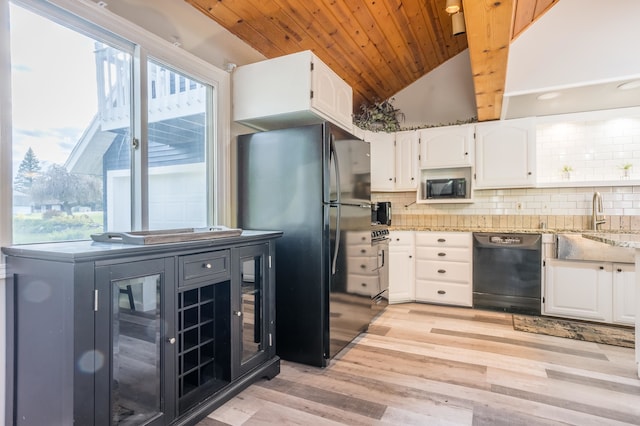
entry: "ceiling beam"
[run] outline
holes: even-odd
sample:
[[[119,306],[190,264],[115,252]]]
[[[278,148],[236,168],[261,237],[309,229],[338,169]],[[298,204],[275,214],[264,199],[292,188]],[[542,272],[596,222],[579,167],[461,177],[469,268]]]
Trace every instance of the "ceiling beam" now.
[[[506,81],[507,64],[512,28],[515,0],[463,0],[463,9],[465,16],[465,23],[478,116],[478,121],[486,121],[500,119],[503,97]]]

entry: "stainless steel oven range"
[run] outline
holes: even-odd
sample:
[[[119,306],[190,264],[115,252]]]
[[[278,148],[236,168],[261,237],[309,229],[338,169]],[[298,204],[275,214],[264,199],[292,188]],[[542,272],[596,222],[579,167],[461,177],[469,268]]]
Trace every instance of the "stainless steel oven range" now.
[[[378,288],[372,296],[373,315],[376,316],[388,305],[389,294],[388,296],[389,278],[389,231],[387,227],[381,226],[373,226],[371,233],[371,241],[372,247],[377,256],[376,266],[375,268],[378,274]]]

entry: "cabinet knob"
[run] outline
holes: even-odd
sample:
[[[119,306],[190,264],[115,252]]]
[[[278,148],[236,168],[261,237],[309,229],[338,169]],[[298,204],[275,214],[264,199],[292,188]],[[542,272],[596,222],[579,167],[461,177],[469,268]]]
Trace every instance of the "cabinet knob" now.
[[[233,315],[240,317],[242,316],[242,312],[240,311],[235,311],[234,310]]]
[[[203,268],[210,269],[212,268],[212,264],[208,263],[204,263],[206,264],[203,264]]]
[[[442,238],[439,238],[437,241],[441,243],[446,242],[446,239]]]
[[[393,178],[389,178],[389,181],[393,181]]]
[[[622,269],[618,268],[617,271],[618,272],[622,272]]]
[[[364,264],[360,266],[362,268],[360,269],[365,269],[366,268],[366,264],[365,266]]]
[[[468,154],[468,152],[465,152],[464,155],[467,156]]]
[[[441,252],[437,254],[439,255],[438,256],[442,257],[446,256],[446,253],[442,252]]]
[[[438,290],[437,293],[441,295],[447,294],[446,293],[446,291],[442,290]]]
[[[532,172],[528,172],[528,175],[532,175]]]
[[[365,249],[361,249],[361,253],[364,253],[362,254],[366,253],[366,250]]]
[[[363,287],[366,287],[368,285],[365,283],[361,283],[362,288]]]
[[[410,254],[409,256],[410,260],[412,257]]]
[[[439,269],[437,272],[441,274],[447,273],[446,272],[446,270],[442,269]]]
[[[604,270],[604,266],[600,266],[599,268],[600,270]]]
[[[175,344],[176,340],[175,337],[171,337],[173,338],[169,338],[168,337],[167,342],[172,345]]]

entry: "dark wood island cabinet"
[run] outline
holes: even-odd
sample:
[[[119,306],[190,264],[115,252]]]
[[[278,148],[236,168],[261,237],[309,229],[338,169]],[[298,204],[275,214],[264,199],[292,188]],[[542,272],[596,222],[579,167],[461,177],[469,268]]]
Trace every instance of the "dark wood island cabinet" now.
[[[6,425],[74,424],[79,425],[182,425],[193,424],[256,380],[275,377],[280,371],[280,361],[275,352],[275,239],[283,234],[275,231],[243,231],[241,235],[186,242],[143,245],[87,241],[22,245],[2,248],[7,258],[7,344]]]

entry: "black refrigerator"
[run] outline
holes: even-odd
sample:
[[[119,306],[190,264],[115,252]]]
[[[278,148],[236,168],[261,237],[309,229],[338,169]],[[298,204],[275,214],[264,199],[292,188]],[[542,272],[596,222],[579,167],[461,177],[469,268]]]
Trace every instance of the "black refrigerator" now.
[[[365,285],[367,277],[376,267],[376,255],[371,253],[370,144],[329,123],[240,135],[237,143],[238,175],[238,226],[245,229],[282,230],[284,236],[276,241],[276,352],[282,359],[322,367],[359,334],[367,329],[372,316],[371,298],[377,293]]]

